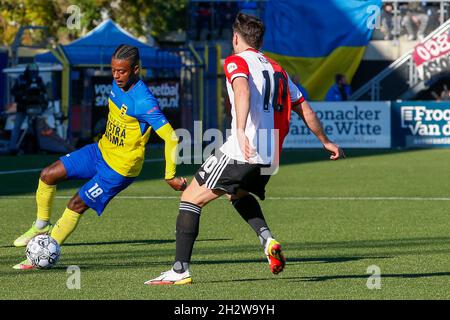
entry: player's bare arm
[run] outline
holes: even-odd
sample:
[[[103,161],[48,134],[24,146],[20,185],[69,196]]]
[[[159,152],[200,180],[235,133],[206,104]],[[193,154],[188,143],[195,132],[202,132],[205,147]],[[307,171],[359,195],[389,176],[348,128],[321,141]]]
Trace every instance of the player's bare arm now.
[[[245,133],[245,129],[250,108],[250,91],[248,81],[245,77],[239,77],[234,80],[232,84],[235,97],[237,133],[237,135],[240,147],[244,156],[247,161],[254,156],[255,150],[251,146],[249,141]]]
[[[310,129],[323,145],[325,149],[331,153],[330,160],[336,160],[345,158],[344,151],[336,144],[329,140],[325,133],[321,124],[314,111],[306,100],[305,101],[292,107],[292,110],[298,114],[303,120],[307,127]]]

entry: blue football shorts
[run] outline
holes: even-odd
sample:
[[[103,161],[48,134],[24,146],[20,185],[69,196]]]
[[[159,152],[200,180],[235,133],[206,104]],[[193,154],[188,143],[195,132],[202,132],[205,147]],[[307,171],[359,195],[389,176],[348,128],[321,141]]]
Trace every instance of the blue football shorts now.
[[[82,148],[66,155],[60,158],[66,170],[68,179],[90,179],[87,183],[82,186],[78,193],[82,200],[100,216],[108,203],[113,198],[119,193],[126,188],[133,182],[135,178],[126,177],[121,175],[112,169],[104,160],[97,143],[93,143],[85,146]]]

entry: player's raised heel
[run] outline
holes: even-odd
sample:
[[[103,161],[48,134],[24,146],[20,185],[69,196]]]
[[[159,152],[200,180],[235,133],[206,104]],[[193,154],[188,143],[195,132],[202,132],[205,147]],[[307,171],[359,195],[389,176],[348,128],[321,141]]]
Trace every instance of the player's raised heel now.
[[[148,281],[143,284],[150,285],[179,285],[192,284],[192,278],[189,272],[189,270],[182,273],[181,274],[176,272],[172,269],[171,270],[164,272],[158,277]]]
[[[53,226],[49,223],[47,226],[42,229],[37,229],[35,225],[35,223],[33,223],[32,227],[27,231],[15,240],[13,244],[16,247],[23,247],[27,246],[28,242],[36,236],[42,234],[50,234],[51,231]]]
[[[282,252],[281,245],[281,244],[274,239],[270,238],[272,239],[268,239],[266,244],[265,253],[268,259],[270,267],[271,272],[274,274],[278,274],[283,271],[286,263],[286,260]]]

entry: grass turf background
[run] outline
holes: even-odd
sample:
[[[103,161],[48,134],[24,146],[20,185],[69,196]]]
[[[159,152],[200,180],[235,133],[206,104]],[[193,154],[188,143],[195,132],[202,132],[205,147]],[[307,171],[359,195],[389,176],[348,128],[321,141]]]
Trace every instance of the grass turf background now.
[[[268,199],[261,204],[274,235],[283,245],[288,262],[285,271],[277,277],[271,274],[256,236],[225,199],[216,201],[203,209],[199,237],[194,249],[191,271],[195,283],[191,286],[161,287],[144,286],[143,282],[168,269],[173,261],[175,223],[178,210],[178,194],[161,181],[164,163],[147,163],[137,181],[119,195],[132,197],[161,196],[167,199],[118,198],[113,199],[100,219],[92,210],[86,212],[78,228],[63,247],[60,263],[53,270],[17,271],[10,267],[24,258],[24,249],[11,247],[13,240],[30,226],[35,217],[34,193],[39,172],[0,175],[0,299],[321,299],[450,299],[450,202],[433,198],[450,198],[450,150],[422,150],[402,152],[383,150],[347,150],[347,160],[335,162],[327,161],[327,153],[317,150],[285,151],[280,172],[272,178],[267,188]],[[0,171],[39,168],[57,159],[53,154],[16,157],[0,157]],[[81,186],[82,181],[71,181],[60,184],[54,204],[53,223],[59,218],[70,196]],[[81,267],[81,290],[69,290],[66,286],[68,275],[65,270],[70,264]],[[374,264],[381,269],[381,290],[369,290],[366,285],[369,275],[366,269]],[[198,165],[180,167],[179,172],[191,178]],[[416,197],[416,200],[397,199],[393,197]]]

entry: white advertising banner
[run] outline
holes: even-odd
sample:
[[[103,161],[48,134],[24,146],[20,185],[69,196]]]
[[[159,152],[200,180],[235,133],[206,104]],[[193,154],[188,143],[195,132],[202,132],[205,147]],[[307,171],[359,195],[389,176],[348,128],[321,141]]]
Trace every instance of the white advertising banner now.
[[[311,107],[316,113],[323,126],[325,133],[330,139],[344,148],[391,148],[391,102],[387,101],[375,102],[364,102],[352,101],[350,102],[310,102]],[[300,117],[296,113],[292,113],[290,131],[284,142],[283,148],[322,148],[321,144],[315,136],[307,127]]]

